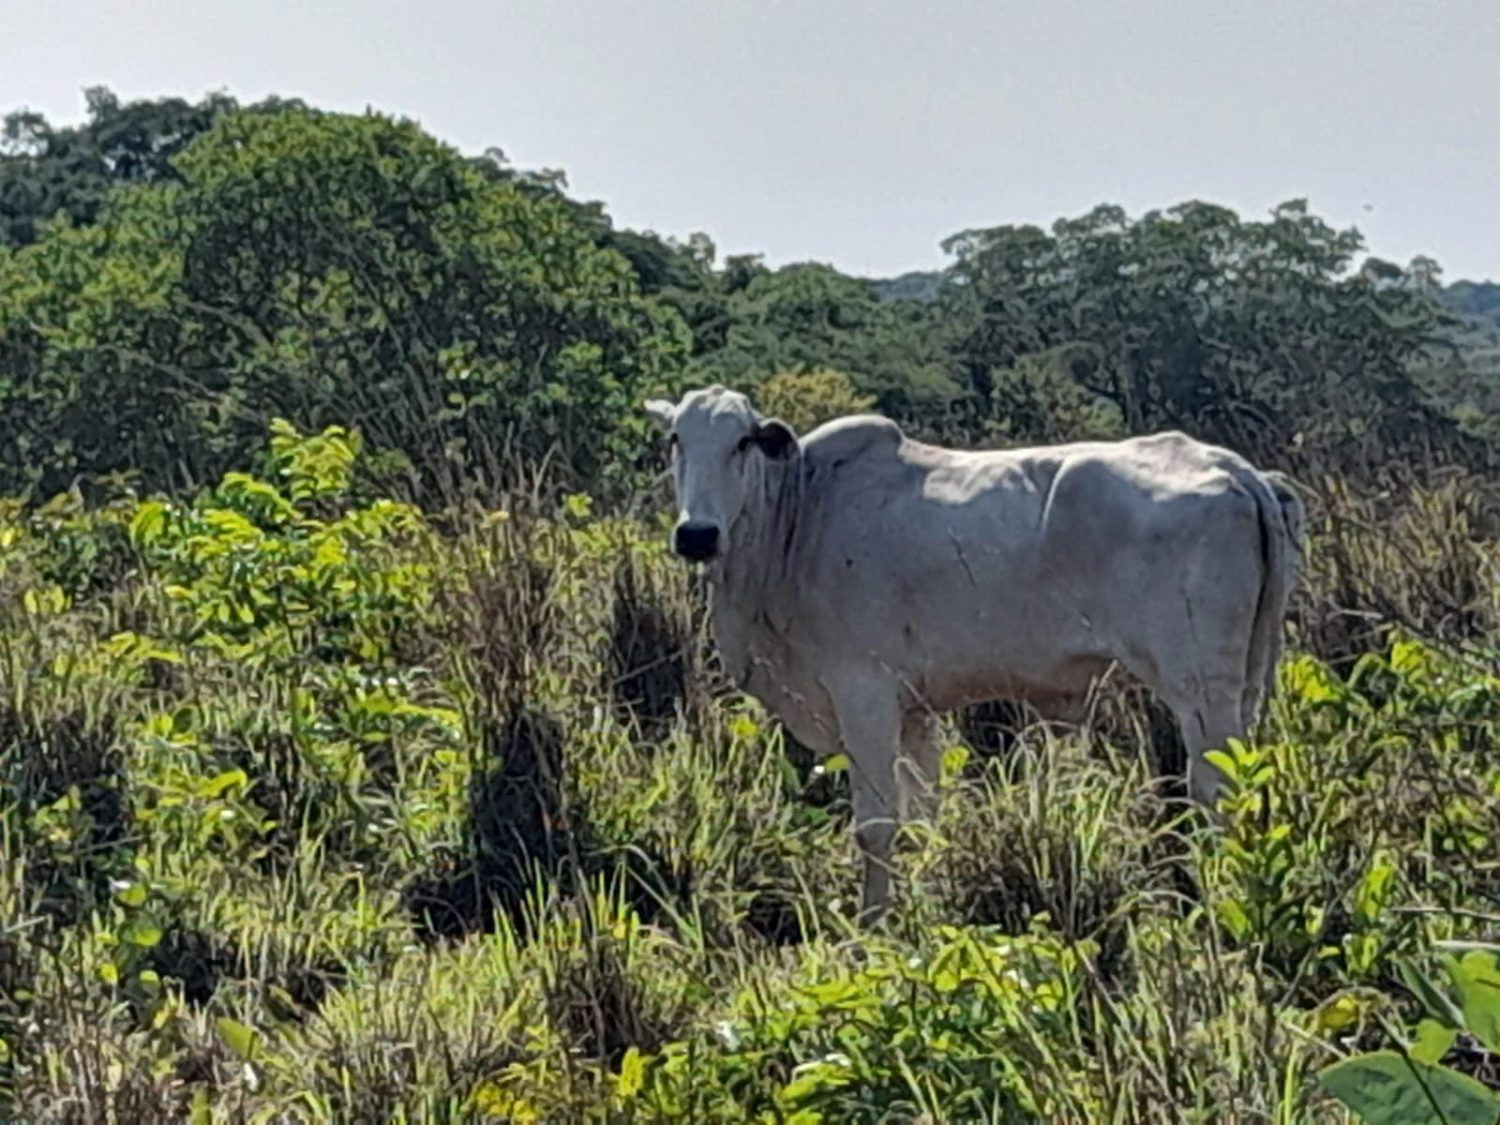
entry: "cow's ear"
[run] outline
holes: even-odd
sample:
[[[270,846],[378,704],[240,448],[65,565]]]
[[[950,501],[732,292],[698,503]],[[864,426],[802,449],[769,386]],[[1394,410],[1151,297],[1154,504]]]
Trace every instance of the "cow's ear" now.
[[[768,419],[758,423],[754,436],[755,443],[769,458],[783,460],[792,456],[798,448],[798,440],[793,430],[785,423],[777,419]]]
[[[670,429],[675,419],[676,408],[671,402],[660,399],[650,399],[644,403],[645,412],[663,430]]]

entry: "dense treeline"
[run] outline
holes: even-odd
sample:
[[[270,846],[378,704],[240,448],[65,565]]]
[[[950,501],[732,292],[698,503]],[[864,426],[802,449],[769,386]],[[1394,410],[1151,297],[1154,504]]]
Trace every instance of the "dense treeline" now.
[[[948,238],[949,268],[881,285],[812,263],[771,270],[751,255],[720,260],[706,235],[679,242],[614,227],[601,205],[569,199],[560,173],[518,173],[498,151],[467,158],[403,121],[327,114],[279,98],[243,108],[227,97],[128,103],[94,89],[86,123],[62,129],[23,111],[6,118],[0,164],[0,408],[17,454],[0,464],[0,487],[50,493],[83,475],[129,471],[152,489],[208,481],[253,450],[273,416],[311,427],[355,418],[389,474],[426,502],[545,475],[575,486],[621,490],[640,483],[644,433],[630,406],[644,394],[715,380],[757,389],[778,375],[783,400],[813,371],[824,411],[870,401],[918,433],[958,443],[1035,441],[1176,427],[1282,462],[1364,472],[1420,451],[1459,461],[1482,460],[1496,391],[1480,325],[1493,310],[1482,285],[1442,290],[1430,260],[1403,267],[1365,257],[1358,233],[1332,228],[1294,201],[1258,222],[1201,202],[1133,218],[1109,205],[1044,229],[1007,225]]]

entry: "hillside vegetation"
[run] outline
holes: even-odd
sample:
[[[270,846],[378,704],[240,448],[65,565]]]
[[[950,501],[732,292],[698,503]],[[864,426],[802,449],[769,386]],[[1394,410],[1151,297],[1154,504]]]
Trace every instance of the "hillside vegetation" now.
[[[1493,1122],[1500,1118],[1500,863],[1500,542],[1489,289],[1441,285],[1434,262],[1382,263],[1295,201],[1256,221],[1200,201],[1133,218],[1110,206],[1054,224],[955,234],[943,272],[879,284],[812,263],[784,268],[614,226],[602,206],[570,199],[563,178],[456,153],[409,123],[322,113],[289,101],[122,104],[97,90],[82,126],[8,117],[0,157],[0,739],[0,1116],[25,1120],[1316,1121]],[[638,407],[645,397],[715,380],[740,386],[799,428],[873,406],[934,441],[992,445],[1181,428],[1294,474],[1307,494],[1310,535],[1277,696],[1255,743],[1225,748],[1228,793],[1212,826],[1182,801],[1181,746],[1162,709],[1126,685],[1105,683],[1085,728],[1046,727],[1003,705],[952,716],[938,823],[904,831],[897,908],[875,932],[860,932],[844,761],[816,762],[721,676],[706,629],[702,580],[666,554],[661,454]]]

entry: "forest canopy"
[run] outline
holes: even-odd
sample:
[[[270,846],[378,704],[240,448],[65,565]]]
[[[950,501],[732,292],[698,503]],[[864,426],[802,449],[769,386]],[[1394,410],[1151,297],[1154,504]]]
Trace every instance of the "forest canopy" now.
[[[836,373],[850,402],[882,410],[921,436],[961,444],[1027,443],[1175,427],[1282,465],[1367,474],[1418,450],[1454,461],[1483,460],[1500,412],[1500,287],[1462,281],[1445,288],[1430,258],[1399,265],[1369,257],[1358,231],[1334,228],[1296,200],[1257,220],[1200,200],[1133,217],[1109,204],[1043,228],[1017,224],[957,232],[943,241],[946,269],[879,282],[811,262],[769,269],[757,255],[720,258],[708,234],[678,240],[617,227],[602,204],[571,198],[561,172],[515,170],[499,149],[467,156],[404,120],[326,113],[284,98],[243,106],[228,96],[125,102],[101,87],[87,92],[87,120],[63,127],[22,109],[6,116],[0,146],[0,413],[11,441],[0,468],[0,491],[50,493],[97,474],[128,473],[147,488],[179,489],[213,479],[256,449],[273,417],[310,429],[337,422],[358,425],[385,476],[425,503],[542,480],[617,496],[641,485],[652,458],[634,405],[643,397],[713,380],[755,391],[778,377]]]

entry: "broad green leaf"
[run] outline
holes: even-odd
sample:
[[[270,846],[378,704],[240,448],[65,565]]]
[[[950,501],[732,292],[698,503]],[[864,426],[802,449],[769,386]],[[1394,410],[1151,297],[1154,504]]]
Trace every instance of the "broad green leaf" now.
[[[123,935],[125,940],[143,949],[153,948],[162,940],[163,930],[160,924],[148,915],[139,915],[128,922]]]
[[[1435,654],[1428,647],[1413,639],[1397,640],[1391,647],[1390,668],[1399,675],[1406,677],[1420,674],[1430,669],[1435,660]]]
[[[245,1061],[253,1061],[258,1044],[259,1034],[256,1030],[240,1022],[228,1017],[219,1017],[216,1021],[216,1027],[221,1038],[228,1048]]]
[[[1325,1033],[1335,1033],[1340,1032],[1356,1023],[1366,1007],[1357,996],[1346,992],[1332,997],[1319,1007],[1316,1018],[1316,1026],[1319,1031]]]
[[[1497,967],[1495,954],[1485,950],[1472,950],[1456,962],[1450,961],[1450,970],[1459,999],[1467,1028],[1490,1050],[1500,1050],[1500,971]]]
[[[760,726],[754,719],[746,715],[738,715],[731,721],[729,730],[732,737],[743,740],[747,740],[759,734]]]
[[[968,747],[963,745],[955,745],[947,748],[943,751],[941,772],[946,777],[956,777],[962,774],[970,758],[970,751]]]
[[[1428,1018],[1418,1022],[1415,1039],[1409,1049],[1410,1055],[1422,1063],[1435,1064],[1444,1056],[1451,1046],[1457,1034],[1456,1029],[1444,1026],[1435,1020]]]
[[[616,1091],[619,1097],[626,1099],[634,1098],[643,1087],[645,1075],[645,1060],[636,1047],[632,1046],[626,1052],[621,1062]]]
[[[1368,925],[1376,921],[1387,900],[1396,869],[1388,856],[1380,855],[1371,865],[1361,880],[1356,893],[1355,911],[1357,920]]]
[[[1233,900],[1223,900],[1218,905],[1218,911],[1221,921],[1225,924],[1236,939],[1242,938],[1250,929],[1251,923],[1247,914],[1241,905]]]
[[[1391,1050],[1347,1058],[1320,1071],[1318,1081],[1325,1089],[1370,1125],[1493,1125],[1500,1116],[1500,1099],[1475,1079],[1450,1069],[1426,1064]]]
[[[1407,988],[1420,1000],[1429,1016],[1446,1027],[1457,1029],[1464,1027],[1463,1014],[1437,984],[1411,961],[1403,959],[1396,964],[1398,974]]]
[[[825,1058],[798,1066],[794,1069],[792,1079],[780,1092],[780,1101],[789,1108],[799,1108],[799,1104],[816,1099],[820,1096],[845,1087],[854,1082],[856,1076],[847,1059],[837,1055],[830,1055]]]
[[[1237,782],[1240,776],[1239,763],[1236,758],[1220,750],[1211,750],[1204,755],[1205,759],[1219,770],[1230,781]]]
[[[131,540],[137,547],[146,547],[160,539],[166,527],[166,506],[158,501],[145,501],[139,507],[129,524],[128,532]]]
[[[202,784],[199,789],[200,796],[210,799],[215,799],[221,796],[229,789],[233,787],[244,787],[248,785],[248,778],[244,771],[236,769],[223,772]]]
[[[116,892],[117,901],[124,905],[131,907],[138,907],[144,905],[149,895],[149,891],[146,885],[140,882],[131,882]]]
[[[1312,656],[1302,656],[1290,662],[1283,668],[1282,676],[1289,695],[1298,696],[1308,704],[1318,704],[1336,702],[1346,694],[1345,688],[1325,665]]]
[[[213,1125],[213,1116],[211,1098],[208,1088],[202,1085],[198,1085],[192,1099],[189,1119],[190,1125]]]

